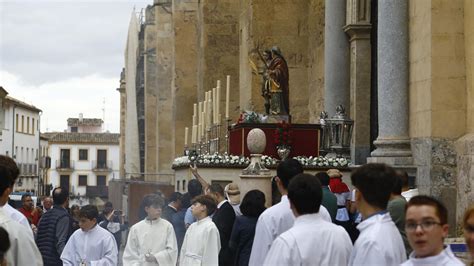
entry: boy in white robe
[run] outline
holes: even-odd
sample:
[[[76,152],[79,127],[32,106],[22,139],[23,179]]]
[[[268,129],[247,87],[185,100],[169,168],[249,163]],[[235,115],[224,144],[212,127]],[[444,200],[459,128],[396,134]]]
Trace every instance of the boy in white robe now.
[[[299,174],[292,179],[288,187],[288,196],[290,203],[291,209],[296,218],[293,227],[283,233],[273,242],[270,250],[267,255],[263,265],[347,265],[352,249],[352,243],[350,237],[343,227],[334,224],[324,220],[319,213],[319,209],[322,201],[322,189],[321,184],[317,177],[306,174]]]
[[[360,230],[360,235],[356,241],[350,258],[349,265],[398,265],[406,261],[406,253],[402,238],[397,228],[386,209],[393,188],[397,179],[397,175],[394,169],[384,164],[377,164],[373,163],[364,165],[356,169],[351,176],[352,184],[356,187],[355,198],[357,208],[364,220],[356,227]]]
[[[271,247],[272,243],[279,235],[292,227],[294,223],[295,218],[291,210],[287,195],[287,188],[291,179],[298,174],[303,173],[303,168],[299,161],[292,159],[281,161],[277,168],[277,175],[275,178],[278,188],[282,196],[280,203],[277,204],[265,210],[260,216],[257,222],[253,244],[249,262],[249,265],[254,266],[262,266],[267,254]],[[331,222],[331,218],[329,213],[325,207],[321,205],[319,212],[321,217],[326,221]]]
[[[449,246],[444,247],[444,240],[448,233],[448,224],[447,222],[448,212],[446,208],[440,201],[428,196],[415,196],[407,203],[405,219],[405,229],[408,240],[413,250],[409,257],[409,260],[402,264],[403,266],[420,265],[447,265],[460,266],[465,264],[455,257]]]
[[[86,205],[80,209],[79,216],[79,225],[82,230],[76,230],[69,239],[64,248],[60,258],[63,262],[63,265],[79,266],[92,266],[96,265],[107,266],[113,266],[117,265],[118,252],[115,239],[111,233],[97,224],[97,219],[99,215],[97,207],[92,205]]]
[[[209,215],[214,212],[217,206],[215,201],[210,195],[202,195],[197,197],[193,200],[192,211],[193,216],[197,218],[197,222],[191,224],[186,233],[180,253],[180,265],[185,266],[203,265],[204,266],[218,266],[218,256],[221,246],[219,232],[216,226]]]
[[[127,243],[124,250],[123,261],[123,265],[146,265],[175,266],[177,261],[178,248],[175,233],[172,224],[166,220],[161,218],[161,212],[164,202],[162,198],[155,194],[149,194],[144,196],[142,204],[147,215],[145,219],[132,226],[129,233]]]
[[[36,245],[30,228],[27,228],[16,221],[12,220],[10,216],[3,207],[6,205],[10,194],[12,192],[15,181],[19,174],[19,171],[15,162],[9,157],[0,154],[0,227],[3,227],[7,232],[10,243],[10,247],[4,255],[8,265],[43,265],[42,257]]]

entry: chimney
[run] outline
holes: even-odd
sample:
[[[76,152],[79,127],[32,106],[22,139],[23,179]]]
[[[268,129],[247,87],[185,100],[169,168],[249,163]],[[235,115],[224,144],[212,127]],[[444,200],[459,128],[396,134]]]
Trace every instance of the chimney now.
[[[83,113],[79,113],[79,122],[82,123],[83,121]]]

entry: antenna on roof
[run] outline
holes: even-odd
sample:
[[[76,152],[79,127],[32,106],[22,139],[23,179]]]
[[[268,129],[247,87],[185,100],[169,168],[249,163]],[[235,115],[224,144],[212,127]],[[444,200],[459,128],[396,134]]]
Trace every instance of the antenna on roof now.
[[[102,125],[103,129],[104,132],[105,128],[105,96],[103,99],[103,109],[102,107],[103,119],[102,117],[103,123]]]

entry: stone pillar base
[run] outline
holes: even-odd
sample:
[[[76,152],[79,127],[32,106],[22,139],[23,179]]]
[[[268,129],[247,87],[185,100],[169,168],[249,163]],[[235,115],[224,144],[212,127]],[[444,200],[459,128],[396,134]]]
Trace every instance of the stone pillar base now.
[[[261,191],[265,194],[265,202],[266,200],[265,206],[270,207],[272,203],[272,192],[271,181],[272,175],[240,175],[240,190],[242,200],[244,196],[248,191],[252,190],[257,189]]]
[[[371,157],[366,159],[368,163],[385,163],[391,165],[412,165],[413,161],[412,154],[410,146],[410,138],[404,139],[377,139],[373,144],[378,148],[371,153]]]
[[[466,135],[455,141],[455,147],[457,163],[456,167],[457,173],[455,182],[457,190],[455,195],[457,195],[457,206],[456,221],[460,221],[457,224],[461,221],[465,210],[474,202],[474,164],[473,166],[474,158],[474,132]]]

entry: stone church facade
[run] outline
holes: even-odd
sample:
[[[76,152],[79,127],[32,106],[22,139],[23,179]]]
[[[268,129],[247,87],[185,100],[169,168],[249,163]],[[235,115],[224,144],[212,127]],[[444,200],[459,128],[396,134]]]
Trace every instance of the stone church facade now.
[[[385,162],[408,171],[416,177],[416,184],[421,193],[432,195],[441,199],[455,215],[451,215],[450,224],[454,225],[468,204],[474,201],[474,81],[474,0],[256,0],[154,0],[139,17],[132,15],[125,57],[126,61],[120,84],[121,104],[121,123],[122,177],[164,183],[173,184],[174,173],[170,166],[174,158],[183,154],[185,128],[192,124],[193,104],[204,100],[205,92],[215,86],[217,80],[224,82],[226,75],[231,75],[230,116],[235,122],[242,110],[264,111],[264,100],[261,96],[261,76],[252,73],[251,62],[262,65],[257,53],[275,45],[280,48],[289,66],[290,107],[293,123],[318,123],[320,111],[326,110],[332,117],[338,104],[342,104],[355,121],[351,151],[354,164],[359,165],[368,162]],[[220,102],[222,111],[225,98]]]

